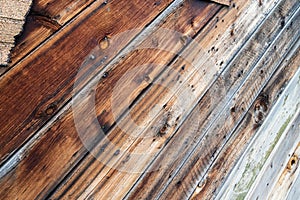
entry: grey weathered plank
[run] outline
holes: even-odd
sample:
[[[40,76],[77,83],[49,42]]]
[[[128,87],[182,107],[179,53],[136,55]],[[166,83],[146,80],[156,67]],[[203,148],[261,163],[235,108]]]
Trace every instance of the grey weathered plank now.
[[[300,60],[300,54],[298,54],[300,46],[300,42],[298,42],[289,53],[289,54],[279,68],[267,85],[261,93],[260,96],[254,103],[243,120],[238,126],[220,153],[196,188],[191,199],[198,199],[202,197],[206,199],[214,199],[218,193],[221,187],[242,154],[259,129],[259,128],[278,100],[282,91],[295,74],[299,66],[298,64]]]
[[[298,109],[298,113],[295,113],[294,116],[290,116],[290,122],[285,123],[281,128],[276,122],[281,121],[275,118],[280,118],[286,111],[286,109],[293,109],[294,105],[298,103],[300,106],[300,102],[295,99],[287,99],[289,98],[293,98],[293,91],[299,92],[300,87],[297,85],[297,81],[293,81],[296,79],[300,80],[298,77],[300,73],[297,73],[288,87],[289,91],[284,91],[282,95],[282,102],[275,106],[273,111],[263,125],[280,133],[276,139],[278,141],[272,142],[273,149],[267,148],[261,150],[270,154],[270,155],[267,161],[263,165],[246,197],[246,198],[251,199],[255,198],[262,199],[286,199],[291,187],[290,187],[296,179],[299,173],[298,164],[300,145],[300,117],[299,113],[300,109]],[[269,136],[262,135],[262,137],[258,135],[256,139],[263,141],[269,140]],[[268,128],[264,128],[264,132],[268,131]],[[274,131],[268,132],[273,133]]]
[[[245,115],[247,111],[255,100],[256,100],[262,89],[267,83],[274,73],[278,66],[285,57],[289,50],[299,38],[300,34],[297,30],[297,28],[300,24],[300,19],[298,16],[300,13],[298,8],[297,13],[288,22],[282,33],[274,40],[272,44],[251,72],[245,81],[240,87],[237,92],[221,112],[218,118],[207,131],[207,133],[202,140],[200,140],[197,146],[189,156],[187,162],[182,167],[170,183],[166,190],[162,195],[162,199],[170,195],[176,190],[177,198],[188,197],[192,194],[190,188],[195,188],[202,177],[212,163],[216,156],[222,149],[233,132]],[[232,108],[234,108],[234,112],[232,112]],[[286,8],[285,6],[280,8]],[[230,197],[231,200],[234,197]]]

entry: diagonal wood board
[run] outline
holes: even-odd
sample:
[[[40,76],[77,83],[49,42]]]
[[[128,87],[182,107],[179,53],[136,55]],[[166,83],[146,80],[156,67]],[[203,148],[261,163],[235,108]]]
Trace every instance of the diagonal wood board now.
[[[30,0],[0,0],[0,28],[0,65],[7,65],[8,63],[9,58],[9,54],[14,45],[15,40],[15,36],[17,36],[22,30],[23,25],[25,21],[25,18],[30,8],[32,1]]]
[[[26,16],[29,11],[32,1],[30,0],[19,0],[21,1],[15,0],[10,1],[8,0],[0,0],[1,7],[0,10],[0,28],[1,26],[0,33],[0,65],[7,65],[10,60],[10,54],[12,49],[15,45],[15,37],[20,34],[23,28],[25,21]],[[210,0],[212,1],[221,4],[229,6],[230,4],[230,0]]]

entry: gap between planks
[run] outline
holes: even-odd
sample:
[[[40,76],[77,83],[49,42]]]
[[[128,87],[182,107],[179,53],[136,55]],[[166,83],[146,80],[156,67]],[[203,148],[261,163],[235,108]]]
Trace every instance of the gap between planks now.
[[[22,156],[22,155],[21,154],[21,156]]]
[[[147,185],[147,183],[143,182],[145,183],[140,183],[143,185]],[[160,180],[160,178],[155,178],[158,180]],[[164,185],[168,185],[166,182]],[[151,175],[153,178],[153,173]],[[145,191],[141,191],[140,189],[141,193]],[[166,177],[166,174],[163,176]],[[174,185],[173,183],[172,185]],[[177,144],[177,146],[178,146],[178,145]],[[169,155],[169,154],[168,153],[168,155]],[[171,171],[172,171],[172,170],[171,169]],[[162,172],[162,174],[163,174],[163,173]],[[177,190],[178,190],[178,189],[177,188]]]
[[[278,95],[281,93],[282,89],[286,87],[286,83],[293,77],[297,70],[300,57],[297,53],[299,50],[299,46],[300,42],[298,42],[293,48],[272,79],[261,94],[261,98],[258,98],[242,121],[238,128],[226,144],[225,146],[211,166],[207,174],[203,178],[195,189],[191,199],[197,199],[204,196],[208,199],[212,199],[216,197],[222,185],[232,170],[241,154],[244,152],[246,147],[257,133],[259,129],[260,125],[264,123],[266,117],[274,107],[274,105],[282,95]],[[262,118],[258,117],[262,115]]]
[[[49,61],[43,52],[47,50],[47,48],[53,49],[51,44],[68,33],[68,31],[72,31],[72,27],[68,26],[54,36],[44,45],[21,63],[14,69],[10,70],[8,74],[0,79],[4,93],[6,88],[8,90],[6,98],[0,103],[7,105],[6,110],[2,110],[8,115],[13,108],[17,105],[23,109],[23,112],[20,112],[8,121],[2,126],[6,127],[5,131],[11,131],[1,136],[4,137],[2,142],[9,137],[13,137],[13,140],[10,140],[9,143],[17,143],[10,147],[6,147],[6,141],[2,151],[5,151],[5,147],[12,149],[7,152],[1,152],[1,161],[3,161],[3,154],[9,154],[20,146],[27,139],[55,114],[66,103],[70,100],[71,96],[72,82],[77,71],[76,66],[79,67],[80,65],[78,57],[82,57],[85,52],[76,55],[77,59],[67,60],[62,59],[62,61],[55,59]],[[51,65],[51,70],[55,65],[55,71],[47,76],[40,87],[44,87],[47,88],[40,93],[37,93],[43,97],[37,98],[28,98],[28,92],[21,94],[22,98],[16,98],[16,94],[10,94],[9,86],[15,88],[14,84],[18,84],[23,81],[28,79],[30,74],[34,73],[45,74],[45,72],[34,59],[36,55],[41,56],[39,59],[45,65]],[[102,4],[93,4],[89,9],[85,10],[83,14],[71,24],[76,27],[81,19],[93,14],[91,10],[99,8]],[[39,81],[31,77],[31,82],[26,81],[23,87],[26,87],[26,92],[29,89],[35,91],[35,81]],[[150,17],[154,17],[161,12],[155,10],[148,18],[144,18],[143,21],[139,26],[144,25],[149,22],[154,20]],[[101,70],[101,68],[96,69],[89,65],[92,74],[89,75],[92,76]],[[160,8],[167,7],[168,3],[167,1],[163,4],[159,4]],[[114,56],[114,54],[107,57],[105,64]],[[130,41],[130,37],[122,42],[122,44]],[[14,121],[14,124],[18,124],[18,128],[10,124]],[[14,82],[10,83],[11,75],[14,78]],[[31,102],[24,107],[24,101]],[[117,30],[121,31],[121,27],[117,27]],[[51,53],[49,51],[47,55],[51,57]],[[21,120],[26,124],[19,124]],[[72,41],[67,44],[72,46]],[[121,46],[117,49],[121,51]],[[69,62],[76,62],[71,64],[71,67]],[[15,141],[17,137],[20,141]],[[23,88],[18,85],[19,89]],[[61,87],[56,88],[59,84]],[[61,48],[65,48],[59,44]],[[32,66],[29,62],[33,62]],[[102,12],[106,12],[104,9]],[[66,39],[67,41],[72,39]],[[83,80],[87,82],[89,80]],[[55,54],[56,50],[58,47],[54,51]],[[96,60],[95,62],[100,62]]]

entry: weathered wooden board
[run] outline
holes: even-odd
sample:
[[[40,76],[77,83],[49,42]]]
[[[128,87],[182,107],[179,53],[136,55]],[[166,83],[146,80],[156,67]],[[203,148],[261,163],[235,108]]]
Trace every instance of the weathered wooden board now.
[[[82,195],[83,197],[88,194],[92,187],[90,184],[91,180],[94,180],[97,184],[97,180],[101,180],[100,177],[96,177],[102,167],[106,169],[103,171],[108,171],[110,168],[104,166],[97,161],[93,162],[95,161],[92,155],[89,155],[87,159],[85,159],[84,163],[80,165],[80,169],[75,171],[75,173],[69,176],[68,179],[59,190],[55,193],[53,198],[59,198],[66,197],[79,198],[75,195]],[[166,102],[165,97],[161,96],[158,98],[157,96],[162,91],[160,87],[151,87],[151,91],[145,96],[143,94],[143,99],[148,99],[149,102],[145,101],[139,102],[140,112],[136,107],[134,120],[139,120],[137,117],[144,119],[148,116],[144,116],[146,115],[140,116],[143,114],[142,110],[147,111],[147,109],[151,108],[156,101],[152,102],[153,99],[156,99],[163,98]],[[187,73],[191,73],[188,66],[185,69],[183,73],[182,68],[182,60],[179,59],[168,68],[173,69],[171,70],[167,69],[158,80],[166,80],[166,82],[171,84],[172,80],[172,77],[174,77],[174,71],[181,71],[180,74]],[[109,116],[108,120],[114,120],[111,111],[107,110],[105,113],[101,111],[107,106],[104,104],[110,104],[110,100],[111,99],[107,98],[107,103],[103,104],[99,104],[103,106],[97,106],[97,113],[102,114],[98,116],[98,120],[104,119],[105,115]],[[193,4],[193,8],[197,9],[194,11],[197,12],[201,10],[200,8],[202,3],[195,3],[189,2],[188,5],[184,4],[180,13],[182,13],[182,16],[186,16],[190,15],[184,12],[189,12],[193,9],[188,8]],[[125,137],[122,133],[118,134],[120,130],[119,128],[113,128],[113,131],[109,133],[111,137],[115,136],[114,141],[120,138]],[[106,94],[99,90],[97,96],[99,93],[99,100],[104,101]],[[133,78],[132,80],[136,80],[141,79],[145,76],[145,72],[138,74],[137,78]],[[106,79],[107,80],[116,75],[121,74],[119,73],[115,74],[115,72],[111,71]],[[121,98],[121,100],[119,100],[121,104],[121,108],[126,108],[131,103],[123,103]],[[165,43],[169,43],[169,39],[158,35],[159,40],[165,41]],[[111,193],[111,195],[121,195],[119,196],[125,195],[124,191],[121,193]],[[155,68],[149,76],[151,80],[154,75]],[[190,49],[186,52],[192,53],[191,52],[192,47],[188,46],[187,49]],[[198,39],[200,40],[204,35],[205,37],[206,31],[205,34],[201,34],[201,35]],[[156,34],[147,37],[151,40]],[[146,60],[147,56],[143,53],[143,59]],[[203,11],[198,13],[206,13],[207,8]],[[194,51],[196,52],[191,55],[195,56],[199,51]],[[94,141],[94,139],[91,135],[89,140]],[[139,84],[138,87],[146,87],[142,85],[144,84]],[[103,193],[101,193],[102,198],[105,198]],[[134,62],[140,62],[136,58]],[[213,29],[215,27],[214,22],[212,25]],[[199,15],[199,21],[201,18],[202,15]],[[113,84],[109,80],[109,85]],[[118,115],[118,111],[113,114]],[[114,154],[115,150],[110,152]],[[194,20],[193,24],[197,24]],[[121,64],[116,70],[122,66]],[[130,187],[129,183],[126,187]],[[218,8],[213,5],[210,5],[216,8]],[[180,54],[185,56],[185,53]],[[132,65],[137,65],[132,62]],[[133,134],[137,133],[135,130]],[[106,108],[111,109],[109,106]],[[104,84],[108,84],[105,81]],[[91,124],[88,121],[87,124]],[[103,175],[106,173],[100,173]],[[209,9],[211,13],[211,11],[213,10]],[[158,58],[162,59],[160,58],[161,54]],[[178,86],[178,81],[176,86]],[[151,56],[153,56],[153,52]],[[188,63],[185,65],[189,65]],[[150,99],[147,97],[151,97]],[[76,181],[75,183],[72,181]],[[117,198],[116,196],[113,198]],[[138,57],[136,56],[134,58]],[[141,52],[143,51],[138,51]],[[110,91],[105,91],[108,92]],[[166,93],[161,93],[164,94]]]
[[[261,93],[260,97],[252,106],[237,129],[233,134],[209,169],[208,172],[196,187],[191,199],[198,199],[202,197],[206,199],[215,199],[222,185],[228,176],[247,146],[255,135],[259,129],[260,125],[264,123],[266,117],[270,112],[281,95],[282,91],[298,69],[300,59],[299,48],[300,42],[298,42],[281,65],[278,70]]]
[[[113,191],[112,193],[112,189],[119,189],[117,188],[110,188],[110,183],[112,187],[115,179],[121,181],[120,176],[122,176],[122,173],[118,174],[113,170],[106,175],[106,177],[109,177],[108,184],[104,186],[102,179],[105,175],[106,171],[109,170],[109,167],[105,167],[97,162],[92,162],[94,161],[92,156],[91,155],[80,168],[78,171],[76,169],[75,176],[77,176],[76,174],[80,174],[80,179],[79,184],[84,184],[84,180],[93,180],[93,182],[89,188],[85,189],[88,194],[88,190],[94,189],[92,188],[96,186],[94,184],[100,181],[99,185],[103,186],[103,187],[107,187],[107,190],[106,190],[102,188],[99,192],[98,194],[102,196],[102,198],[105,194],[109,195],[113,194],[117,194],[121,195],[123,191],[123,193],[127,191],[126,188],[131,186],[124,186],[123,190],[122,192],[118,191]],[[122,153],[116,149],[109,149],[105,149],[106,154],[102,152],[103,159],[108,158],[106,159],[111,159],[110,162],[116,158],[118,158]],[[112,134],[114,136],[109,136],[111,140],[120,143],[120,145],[127,144],[124,142],[127,136],[117,131],[119,130],[115,128],[116,132]],[[158,139],[157,138],[158,145],[157,143],[158,148],[164,143]],[[135,161],[133,160],[125,161],[131,163],[129,166],[134,167],[134,165],[132,165]],[[76,189],[72,188],[71,187],[71,191],[67,191],[70,193],[75,192]],[[126,183],[129,183],[129,180],[125,178],[123,177],[124,181],[126,179]],[[149,97],[151,96],[155,96],[154,93],[150,93]],[[68,180],[69,184],[73,184],[73,181]],[[178,69],[181,66],[183,66],[176,63],[176,67],[178,65]],[[165,73],[167,74],[171,77],[174,76],[169,73]],[[188,70],[189,67],[187,65],[184,67]],[[116,155],[113,156],[107,156],[111,154],[115,154]],[[141,160],[139,160],[139,165],[142,166],[141,164]],[[139,145],[142,150],[144,146]],[[153,124],[157,124],[157,121],[154,121]],[[147,105],[147,103],[143,101],[143,104]],[[144,98],[149,100],[146,95]],[[132,175],[133,178],[134,176],[138,177],[138,175]],[[131,133],[135,131],[132,128]],[[145,133],[149,133],[149,129],[148,131],[145,131]],[[161,79],[167,79],[167,77],[165,77]],[[64,187],[68,189],[68,185]],[[114,164],[109,164],[110,167]],[[100,174],[96,177],[95,177],[98,173]],[[119,152],[117,154],[114,152]],[[75,180],[79,178],[74,178]],[[195,84],[195,88],[197,88]],[[99,173],[100,169],[101,173]],[[151,159],[151,156],[150,158],[147,159]],[[112,176],[113,173],[113,178]]]
[[[72,113],[71,114],[70,110],[62,115],[60,121],[59,120],[43,131],[48,131],[39,141],[33,141],[39,144],[29,149],[30,151],[19,164],[20,164],[16,171],[14,170],[2,179],[1,183],[3,190],[1,195],[4,196],[14,194],[15,189],[22,192],[19,192],[19,197],[26,196],[34,197],[35,195],[44,196],[48,194],[53,188],[66,174],[72,167],[86,152],[86,150],[79,139],[74,125]],[[179,12],[173,12],[163,18],[164,23],[160,24],[163,28],[175,28],[175,31],[180,31],[184,35],[192,37],[204,26],[211,16],[219,10],[220,6],[213,4],[201,2],[188,2],[183,4],[181,8],[177,8]],[[128,67],[128,63],[132,63],[136,62],[138,57],[142,60],[149,61],[145,58],[156,60],[166,64],[171,61],[174,55],[160,51],[155,54],[149,54],[149,51],[140,51],[129,54],[123,63],[118,66],[117,70]],[[166,42],[166,44],[172,46],[173,51],[177,52],[188,43],[183,43],[181,38],[168,38],[162,35]],[[115,75],[112,70],[104,80],[113,81],[114,77],[118,77],[118,73]],[[25,181],[19,186],[18,181],[9,178],[16,173],[20,173],[17,178],[21,181]],[[45,160],[34,161],[35,158],[42,156],[43,153]],[[35,187],[35,191],[31,190],[24,191],[23,188],[30,188]],[[158,38],[160,32],[155,32],[156,27],[152,36],[157,36]],[[28,168],[34,167],[36,170],[27,171],[28,165],[32,165]],[[40,180],[33,185],[29,184],[36,179]],[[29,173],[30,175],[32,181],[29,181],[28,177]],[[65,145],[71,145],[66,149]],[[191,24],[191,20],[193,20],[193,27]],[[149,41],[145,40],[146,45]],[[46,145],[45,147],[41,147],[41,145]],[[64,149],[62,152],[60,147]],[[37,171],[41,171],[40,175]],[[151,37],[150,42],[153,42]],[[41,193],[36,192],[40,190]],[[63,152],[64,150],[69,152]],[[157,68],[157,73],[159,69]]]
[[[262,168],[257,177],[246,197],[247,198],[253,199],[253,197],[260,199],[286,199],[289,192],[291,186],[299,174],[298,165],[299,155],[300,151],[300,117],[299,113],[292,117],[296,119],[291,119],[290,123],[285,123],[283,127],[279,127],[273,122],[279,120],[274,120],[270,121],[269,127],[273,125],[273,127],[277,127],[277,132],[281,132],[281,137],[279,134],[277,138],[277,144],[273,143],[273,152],[270,148],[266,153],[270,154],[268,160],[264,163]],[[289,101],[286,99],[285,104],[289,103],[296,104],[300,102],[295,99],[293,101]],[[271,113],[276,115],[281,116],[283,112],[278,109],[276,113]],[[295,84],[291,88],[292,90],[299,89]],[[286,97],[288,98],[290,96],[282,96],[283,101]],[[286,91],[285,94],[288,95],[291,91]],[[297,84],[297,81],[292,83]],[[298,197],[293,199],[297,199],[299,196]]]
[[[205,113],[211,114],[206,110],[208,106],[218,107],[216,106],[214,98],[209,98],[210,104],[203,102],[202,106],[198,109],[202,111],[200,117],[197,111],[196,113],[186,121],[189,121],[186,126],[181,127],[179,133],[177,133],[176,140],[173,138],[166,146],[170,146],[169,150],[162,153],[160,157],[150,165],[154,168],[162,163],[170,162],[172,167],[168,167],[159,171],[148,173],[143,176],[139,183],[135,188],[133,193],[128,197],[135,198],[156,197],[160,195],[160,191],[159,188],[170,186],[169,190],[173,195],[178,194],[177,198],[183,198],[191,192],[186,190],[190,189],[197,179],[200,178],[205,170],[205,166],[208,166],[211,158],[212,159],[218,148],[215,147],[222,146],[222,141],[226,140],[226,134],[231,132],[225,130],[221,131],[217,130],[212,131],[212,133],[207,135],[207,137],[203,137],[204,140],[202,142],[200,135],[195,134],[195,131],[188,133],[189,127],[193,126],[195,120],[198,121],[205,121],[207,117],[212,118],[212,116],[204,116]],[[212,127],[208,124],[203,125],[198,128],[199,132],[205,132],[205,129],[214,127],[217,129],[226,128],[226,123],[232,123],[232,128],[236,127],[234,122],[238,119],[238,114],[244,112],[242,109],[235,106],[236,110],[234,115],[237,119],[230,120],[230,108],[232,105],[222,102],[221,105],[231,106],[222,111],[222,109],[217,109],[217,113],[221,116],[222,121],[213,122]],[[186,141],[194,141],[198,138],[201,142],[196,152],[204,152],[201,154],[194,153],[195,159],[190,159],[188,164],[180,176],[176,176],[174,180],[170,183],[170,181],[180,166],[184,161],[186,155],[188,156],[191,151],[191,148]],[[215,87],[217,89],[209,91],[207,97],[210,94],[215,96],[216,92],[221,95],[215,99],[226,99],[226,91],[221,91],[226,89],[226,85],[230,85],[232,84],[224,82],[226,83],[220,84],[224,87]],[[142,186],[150,184],[152,185],[151,191]],[[293,34],[293,31],[286,35],[285,37]],[[163,197],[166,198],[166,196],[171,194],[165,193]],[[240,101],[236,99],[236,102],[242,102],[242,100]],[[202,145],[205,141],[207,145]],[[269,77],[267,73],[265,78]],[[269,63],[275,65],[277,63]],[[248,97],[244,93],[245,98]],[[195,142],[191,142],[193,146]],[[231,77],[229,76],[221,76],[224,77]],[[250,97],[255,99],[255,96]],[[229,91],[229,98],[231,95]]]
[[[99,181],[99,184],[96,189],[96,194],[91,194],[96,196],[93,198],[100,198],[100,196],[105,199],[105,195],[113,195],[117,194],[121,195],[127,192],[128,187],[130,187],[130,183],[128,178],[130,175],[134,184],[134,180],[140,175],[134,174],[132,175],[124,173],[120,173],[112,169],[106,176],[106,173],[109,169],[109,167],[106,167],[94,161],[91,155],[90,158],[85,161],[81,166],[79,170],[76,170],[73,179],[77,180],[77,174],[81,175],[78,188],[82,187],[82,189],[86,187],[84,183],[85,180],[93,180],[89,188],[85,189],[86,193],[83,194],[86,195]],[[116,149],[110,149],[107,147],[105,147],[105,153],[101,152],[101,160],[105,162],[105,158],[109,159],[109,166],[113,166],[113,162],[120,159],[123,153]],[[128,137],[116,128],[115,131],[111,132],[113,134],[108,136],[114,144],[126,145],[131,144],[125,141]],[[142,162],[135,160],[131,158],[133,160],[127,160],[125,159],[128,164],[134,171],[135,169],[133,163],[138,163],[137,167],[141,167],[139,171],[147,164],[146,160]],[[129,186],[125,185],[122,191],[120,191],[123,188],[118,188],[112,187],[117,180],[119,181],[124,179]],[[160,139],[156,138],[156,142],[152,142],[158,148],[163,145],[165,139],[168,135]],[[165,74],[172,78],[165,77],[162,76],[161,80],[170,80],[171,83],[173,75],[169,72]],[[132,146],[134,147],[139,146],[139,149],[147,149],[147,146],[142,146],[146,144],[138,145],[139,141]],[[69,181],[65,188],[70,188],[69,184],[73,186],[73,181]],[[67,193],[73,193],[77,190],[75,188],[71,188],[71,191],[67,191]],[[145,106],[145,108],[150,106],[144,101],[140,104]],[[179,68],[184,64],[176,64],[174,69]],[[155,87],[152,89],[158,93],[163,93]],[[133,129],[128,131],[134,135],[136,131]],[[160,124],[159,121],[154,121],[150,124]],[[185,64],[185,69],[189,71],[189,66]],[[148,97],[155,96],[153,92],[150,92],[150,95]],[[136,115],[136,112],[135,115],[140,117],[144,119],[146,117],[140,115]],[[150,97],[149,99],[146,94],[144,98],[150,101]],[[149,129],[144,132],[147,133],[152,132]],[[140,110],[144,110],[142,106],[139,106]],[[151,160],[151,156],[146,158]],[[111,196],[106,196],[106,198],[111,198]],[[197,88],[197,84],[195,84],[194,87]],[[185,73],[187,72],[182,72],[181,75]],[[169,86],[169,82],[168,84],[163,84]],[[222,52],[222,49],[218,50]],[[157,101],[153,102],[157,104]],[[120,149],[124,149],[122,146]],[[107,179],[103,177],[109,177]],[[269,30],[265,32],[268,33]],[[99,147],[101,150],[101,145]],[[151,121],[151,119],[149,120],[146,121]],[[115,190],[120,189],[119,191]],[[198,92],[202,90],[200,89]],[[156,98],[158,99],[162,97]],[[162,103],[158,103],[159,105]],[[165,108],[168,108],[169,104],[168,106]],[[147,127],[151,127],[150,125]],[[101,190],[97,189],[101,188]],[[229,34],[230,36],[230,29]],[[279,31],[281,30],[277,29]],[[188,75],[183,75],[186,76]],[[192,85],[194,84],[189,84]]]
[[[10,121],[1,124],[8,131],[3,137],[5,146],[0,169],[0,194],[2,198],[75,199],[109,199],[170,198],[175,199],[190,198],[197,199],[206,193],[208,199],[233,187],[227,179],[238,180],[229,174],[252,137],[261,133],[267,125],[259,126],[264,122],[264,118],[278,98],[276,94],[295,73],[299,73],[299,11],[299,3],[295,0],[286,1],[282,0],[236,2],[225,8],[208,2],[176,0],[165,10],[171,1],[148,2],[128,2],[124,4],[114,1],[102,4],[97,1],[64,27],[57,23],[57,33],[0,79],[0,88],[7,97],[0,97],[0,101],[13,108],[0,108],[0,112],[11,115],[19,104],[18,111],[15,124]],[[275,156],[268,151],[268,160],[264,156],[265,167],[254,173],[258,178],[246,187],[252,196],[263,187],[264,181],[276,179],[266,172]],[[289,106],[294,99],[289,96],[280,97],[279,102]],[[129,28],[139,28],[119,40],[118,35]],[[13,88],[25,88],[14,96],[23,100],[13,99]],[[292,180],[288,174],[284,180],[292,184],[298,174],[294,174]],[[121,10],[121,16],[111,14],[112,8]],[[145,11],[144,6],[152,6],[158,10]],[[51,23],[61,19],[60,14],[56,14]],[[269,115],[267,121],[282,119]],[[291,193],[282,195],[296,195],[294,184]],[[170,28],[175,29],[180,34],[169,33]],[[233,148],[233,143],[240,147],[239,151]],[[96,23],[100,16],[105,22]],[[238,164],[242,163],[249,148]],[[31,73],[38,73],[39,77],[34,77]],[[298,88],[293,86],[295,96]],[[75,96],[71,102],[72,89]],[[6,160],[7,153],[13,155]],[[208,180],[219,176],[219,180]],[[72,87],[76,78],[76,88]],[[242,172],[236,167],[233,171]],[[84,129],[83,135],[78,129]],[[232,156],[227,152],[236,152]],[[278,142],[277,136],[271,135]],[[106,135],[101,134],[100,127]],[[281,185],[271,189],[277,190]],[[249,128],[244,130],[240,125]],[[59,12],[49,9],[53,13]]]
[[[193,149],[191,154],[186,156],[187,162],[178,170],[180,166],[176,166],[178,172],[172,181],[171,181],[161,197],[164,198],[171,195],[175,190],[178,199],[191,196],[192,192],[194,191],[189,188],[195,188],[216,156],[222,149],[233,132],[244,116],[251,105],[257,98],[262,89],[272,76],[274,72],[286,55],[288,51],[299,38],[300,34],[297,32],[297,28],[300,24],[300,18],[296,15],[290,20],[284,30],[273,43],[251,72],[243,84],[233,96],[229,103],[225,106],[216,120],[208,130],[202,139],[198,140],[197,148]],[[193,121],[186,121],[189,125]],[[296,14],[300,14],[299,9]],[[287,7],[279,7],[283,9]]]
[[[291,158],[295,160],[295,164],[292,167],[292,169],[285,180],[287,180],[288,181],[284,182],[279,183],[279,184],[292,183],[291,187],[289,189],[286,200],[290,200],[297,199],[300,195],[299,186],[300,182],[299,163],[299,153],[300,155],[299,148],[299,144],[297,148],[293,153],[293,158]],[[290,164],[294,163],[293,162],[293,160],[289,160]],[[299,132],[299,124],[298,126],[298,134]],[[273,189],[277,189],[276,187]],[[281,178],[280,180],[282,180]]]
[[[272,167],[271,171],[275,171],[283,163],[274,162],[271,167],[267,160],[277,144],[279,148],[286,143],[290,144],[289,148],[295,148],[298,144],[300,135],[291,133],[287,135],[286,134],[293,122],[299,115],[300,94],[299,91],[299,80],[300,70],[298,70],[286,89],[279,101],[266,120],[270,123],[264,123],[255,137],[232,171],[231,174],[224,184],[218,196],[224,199],[239,199],[246,196],[257,177],[266,163],[268,163],[265,167],[268,168]],[[262,187],[267,191],[268,178],[264,180],[261,179],[263,185]],[[252,193],[257,199],[257,195],[261,195],[263,200],[265,195],[262,191],[257,191],[257,194]],[[291,141],[282,141],[286,137],[291,137]],[[284,163],[284,157],[279,159]],[[272,181],[269,183],[272,188]],[[276,177],[276,173],[271,175]],[[268,176],[269,172],[264,175]],[[274,153],[271,158],[274,156]]]
[[[91,4],[94,0],[79,1],[79,0],[74,1],[68,0],[64,1],[50,0],[36,0],[32,6],[29,15],[27,16],[25,25],[22,34],[18,36],[16,42],[16,46],[12,49],[10,61],[9,65],[4,68],[0,68],[0,75],[8,71],[12,67],[26,55],[28,54],[44,41],[57,31],[69,21],[78,14],[84,9]]]
[[[138,4],[134,2],[124,2],[125,5],[116,1],[111,1],[105,5],[100,2],[96,2],[82,13],[71,25],[64,28],[40,48],[35,51],[26,59],[17,65],[4,76],[0,80],[0,88],[2,95],[0,98],[1,109],[0,110],[0,125],[2,128],[0,138],[0,162],[17,149],[37,130],[49,119],[71,98],[74,80],[76,75],[79,76],[84,75],[82,78],[82,85],[88,81],[84,77],[98,72],[138,33],[126,34],[127,38],[117,41],[119,45],[114,45],[114,41],[110,41],[113,50],[108,48],[99,52],[101,55],[87,66],[85,74],[77,74],[84,60],[87,59],[91,50],[98,46],[100,41],[108,35],[111,37],[133,28],[142,28],[154,19],[162,10],[168,6],[171,0],[166,0],[156,5],[149,1],[139,2]],[[150,7],[147,10],[139,9],[143,7]],[[113,11],[118,11],[120,15],[115,15]],[[98,61],[105,58],[103,62]],[[18,88],[17,92],[13,89]],[[93,65],[98,62],[97,66]]]

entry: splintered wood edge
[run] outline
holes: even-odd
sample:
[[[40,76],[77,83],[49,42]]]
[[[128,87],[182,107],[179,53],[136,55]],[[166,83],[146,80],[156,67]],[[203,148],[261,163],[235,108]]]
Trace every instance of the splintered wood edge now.
[[[9,62],[10,56],[11,51],[15,44],[15,37],[20,34],[23,29],[23,26],[25,22],[25,19],[29,11],[32,4],[32,0],[0,0],[1,7],[0,10],[0,28],[1,26],[0,35],[0,65],[2,65],[6,66]]]

